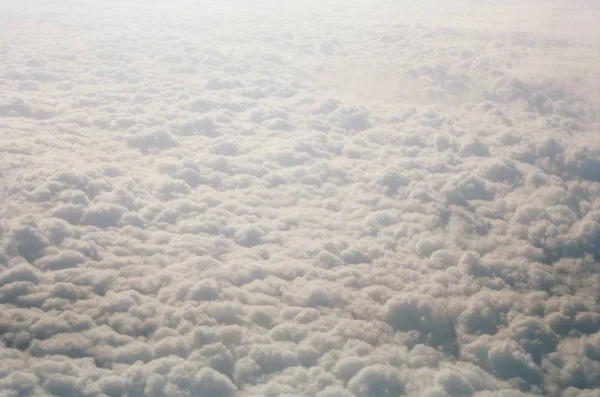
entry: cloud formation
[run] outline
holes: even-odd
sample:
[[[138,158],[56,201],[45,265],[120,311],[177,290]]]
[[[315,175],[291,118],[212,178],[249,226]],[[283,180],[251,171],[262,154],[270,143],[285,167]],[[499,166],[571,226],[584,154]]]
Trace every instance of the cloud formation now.
[[[471,5],[464,1],[414,3],[329,1],[193,4],[184,0],[126,5],[112,0],[100,4],[50,2],[33,9],[0,1],[0,253],[0,396],[304,396],[335,397],[434,396],[438,397],[537,396],[585,397],[595,395],[600,384],[600,147],[594,136],[600,126],[598,89],[597,6],[588,2],[527,1],[533,12],[514,2]],[[562,15],[577,17],[581,31],[573,32]]]

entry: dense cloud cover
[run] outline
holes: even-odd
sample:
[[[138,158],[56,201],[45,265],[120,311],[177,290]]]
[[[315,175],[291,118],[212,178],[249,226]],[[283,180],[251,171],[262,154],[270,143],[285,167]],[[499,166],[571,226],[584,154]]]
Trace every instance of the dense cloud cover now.
[[[592,1],[554,2],[550,0],[491,2],[307,1],[137,2],[87,1],[0,2],[0,396],[194,396],[441,397],[596,396],[600,387],[600,222],[599,67],[600,8]]]

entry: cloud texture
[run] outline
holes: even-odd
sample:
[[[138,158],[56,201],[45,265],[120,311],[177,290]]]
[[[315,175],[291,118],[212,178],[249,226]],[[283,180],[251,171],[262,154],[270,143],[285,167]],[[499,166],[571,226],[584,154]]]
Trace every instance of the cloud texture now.
[[[268,396],[367,397],[420,396],[441,397],[596,396],[600,383],[600,195],[599,95],[598,5],[585,0],[563,3],[541,0],[502,3],[361,1],[195,2],[181,0],[142,3],[51,1],[31,7],[0,0],[0,396]]]

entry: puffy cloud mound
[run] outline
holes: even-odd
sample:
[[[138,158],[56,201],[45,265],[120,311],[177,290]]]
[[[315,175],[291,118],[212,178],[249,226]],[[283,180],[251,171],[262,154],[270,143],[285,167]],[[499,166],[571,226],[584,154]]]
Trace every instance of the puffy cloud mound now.
[[[173,397],[203,396],[432,397],[592,397],[600,387],[600,163],[597,38],[600,9],[589,1],[503,1],[499,3],[465,1],[325,1],[217,2],[111,0],[99,2],[0,3],[0,396]]]

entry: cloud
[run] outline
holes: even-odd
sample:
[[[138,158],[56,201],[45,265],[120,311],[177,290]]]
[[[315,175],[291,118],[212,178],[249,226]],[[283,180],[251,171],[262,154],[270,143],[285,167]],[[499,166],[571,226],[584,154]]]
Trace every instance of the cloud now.
[[[348,383],[348,388],[357,396],[388,396],[401,395],[404,391],[403,386],[404,382],[400,372],[396,369],[392,367],[388,367],[381,365],[373,365],[365,368],[358,372]]]
[[[454,346],[456,336],[454,326],[446,316],[442,308],[430,299],[426,297],[415,295],[402,295],[402,296],[388,300],[384,313],[386,322],[397,331],[407,332],[416,331],[420,342],[429,345],[435,346],[448,345],[445,349],[449,349],[448,354],[456,354]]]
[[[97,4],[45,4],[42,8],[0,3],[2,63],[0,73],[0,395],[171,396],[557,396],[592,396],[600,384],[600,274],[600,147],[592,132],[598,131],[597,7],[583,0],[566,4],[555,1],[474,5],[464,1],[379,2],[376,7],[366,1],[189,4],[181,0],[123,4],[112,0]]]

